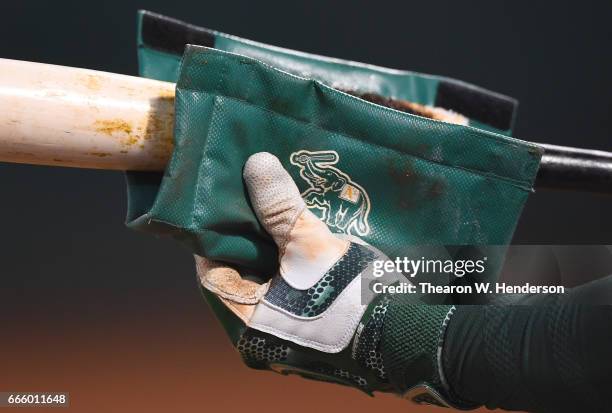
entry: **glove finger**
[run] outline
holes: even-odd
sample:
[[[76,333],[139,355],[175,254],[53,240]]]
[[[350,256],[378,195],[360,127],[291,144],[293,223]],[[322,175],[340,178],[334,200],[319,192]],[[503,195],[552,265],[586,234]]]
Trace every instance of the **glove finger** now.
[[[335,237],[326,225],[308,210],[294,181],[276,157],[269,153],[262,152],[252,155],[246,162],[243,174],[254,210],[261,224],[274,239],[279,248],[280,266],[280,273],[288,284],[297,289],[308,289],[318,281],[325,273],[348,249],[348,241]]]
[[[253,281],[243,279],[235,269],[224,264],[195,255],[196,271],[201,284],[205,288],[217,296],[221,301],[228,308],[245,322],[248,322],[254,310],[255,306],[261,299],[267,290],[269,284],[259,284]]]
[[[272,237],[282,252],[287,243],[289,234],[294,226],[297,219],[305,208],[305,204],[297,187],[290,176],[281,164],[277,157],[267,152],[262,152],[251,155],[244,166],[243,177],[248,190],[252,205],[259,221],[264,228]]]

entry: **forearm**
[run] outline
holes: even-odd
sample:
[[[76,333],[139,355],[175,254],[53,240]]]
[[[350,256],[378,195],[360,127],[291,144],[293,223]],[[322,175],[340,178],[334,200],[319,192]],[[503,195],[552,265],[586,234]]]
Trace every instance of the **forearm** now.
[[[611,379],[612,367],[612,306],[602,304],[612,301],[612,276],[580,287],[562,296],[537,296],[523,297],[516,305],[462,306],[457,309],[446,331],[442,356],[443,371],[448,385],[460,398],[493,408],[539,412],[591,411],[607,411],[612,404]]]

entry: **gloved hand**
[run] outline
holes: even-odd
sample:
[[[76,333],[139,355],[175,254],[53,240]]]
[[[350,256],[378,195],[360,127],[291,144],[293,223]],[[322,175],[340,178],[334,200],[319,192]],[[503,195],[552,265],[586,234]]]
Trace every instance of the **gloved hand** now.
[[[267,153],[259,153],[250,157],[245,166],[243,175],[253,208],[261,224],[274,240],[279,250],[279,269],[269,282],[261,284],[242,277],[236,269],[196,256],[197,273],[209,302],[248,366],[259,369],[269,369],[285,374],[296,373],[304,377],[353,386],[370,394],[374,391],[397,392],[417,401],[447,405],[452,402],[440,372],[439,351],[446,325],[452,313],[451,306],[426,306],[413,302],[411,298],[396,299],[372,293],[368,287],[373,280],[372,269],[374,260],[387,260],[381,252],[355,238],[350,239],[331,232],[326,225],[307,209],[294,182],[275,156]],[[399,273],[394,279],[404,279]]]

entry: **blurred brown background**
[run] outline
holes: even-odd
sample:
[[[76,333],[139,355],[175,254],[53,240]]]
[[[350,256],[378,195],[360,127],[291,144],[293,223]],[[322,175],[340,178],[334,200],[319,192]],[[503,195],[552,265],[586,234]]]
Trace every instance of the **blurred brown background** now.
[[[394,396],[380,395],[372,398],[352,388],[304,380],[295,376],[284,377],[275,373],[251,370],[242,365],[239,357],[224,336],[223,332],[194,289],[180,300],[175,294],[115,294],[115,303],[108,303],[93,291],[58,301],[49,297],[26,297],[12,303],[11,314],[20,314],[2,325],[2,342],[0,346],[0,389],[8,391],[61,391],[70,393],[72,410],[82,412],[216,412],[263,411],[271,413],[356,412],[440,412],[448,410],[434,407],[420,407]],[[30,299],[38,303],[32,308]]]

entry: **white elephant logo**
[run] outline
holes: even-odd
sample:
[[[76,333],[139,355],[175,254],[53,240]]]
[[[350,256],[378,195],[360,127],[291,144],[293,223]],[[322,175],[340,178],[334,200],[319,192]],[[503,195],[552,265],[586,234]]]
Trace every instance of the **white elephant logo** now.
[[[370,202],[367,192],[359,185],[351,180],[350,176],[333,166],[339,162],[339,154],[334,151],[319,151],[313,152],[305,150],[301,150],[290,155],[290,163],[300,168],[300,176],[309,184],[309,188],[301,194],[308,208],[333,230],[350,235],[363,236],[370,234],[370,227],[368,221],[370,210]]]

